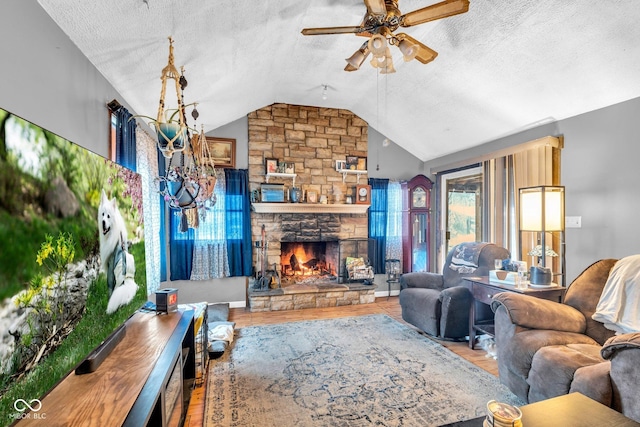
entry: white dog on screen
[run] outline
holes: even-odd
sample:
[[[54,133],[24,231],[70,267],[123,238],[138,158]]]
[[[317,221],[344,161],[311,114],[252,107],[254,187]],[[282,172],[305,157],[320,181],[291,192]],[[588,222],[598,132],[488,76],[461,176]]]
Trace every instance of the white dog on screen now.
[[[132,301],[137,291],[137,285],[134,280],[135,270],[134,258],[128,251],[127,232],[125,223],[118,209],[116,198],[109,200],[103,189],[98,212],[98,220],[101,266],[107,277],[107,284],[110,296],[106,311],[109,315],[114,312],[120,307]]]

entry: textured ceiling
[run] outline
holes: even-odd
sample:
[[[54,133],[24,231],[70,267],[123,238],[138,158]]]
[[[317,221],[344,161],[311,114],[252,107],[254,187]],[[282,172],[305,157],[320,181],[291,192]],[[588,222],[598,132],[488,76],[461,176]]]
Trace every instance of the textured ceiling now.
[[[350,34],[309,36],[299,34],[304,27],[359,25],[366,10],[361,0],[214,0],[120,0],[98,1],[74,0],[39,0],[40,4],[137,113],[155,116],[160,92],[160,72],[167,62],[169,34],[174,38],[176,66],[184,65],[189,84],[185,92],[185,102],[199,102],[200,120],[207,132],[237,119],[254,110],[277,102],[348,109],[368,121],[370,125],[421,160],[428,160],[551,121],[562,119],[640,96],[640,6],[637,0],[516,0],[472,0],[467,13],[402,30],[439,53],[434,62],[424,65],[416,61],[405,63],[398,49],[392,46],[396,74],[380,75],[366,61],[358,72],[344,72],[345,59],[359,48],[364,39]],[[403,14],[432,4],[434,0],[398,0]],[[322,85],[328,85],[327,100],[322,100]]]

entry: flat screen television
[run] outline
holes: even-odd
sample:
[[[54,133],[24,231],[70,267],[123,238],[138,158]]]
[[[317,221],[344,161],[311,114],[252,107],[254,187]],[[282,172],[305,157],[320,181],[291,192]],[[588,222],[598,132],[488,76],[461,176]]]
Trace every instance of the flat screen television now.
[[[0,109],[0,336],[0,425],[10,424],[26,410],[25,405],[33,406],[66,375],[73,374],[75,367],[127,320],[147,299],[141,176],[5,110]]]

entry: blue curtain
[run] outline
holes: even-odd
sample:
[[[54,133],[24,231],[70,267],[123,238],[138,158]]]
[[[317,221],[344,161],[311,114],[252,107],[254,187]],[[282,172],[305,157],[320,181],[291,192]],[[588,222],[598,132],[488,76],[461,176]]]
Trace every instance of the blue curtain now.
[[[227,249],[229,261],[230,276],[251,276],[252,272],[252,247],[251,228],[249,183],[248,170],[244,169],[225,169],[226,187],[225,201],[226,205],[225,220],[226,227]]]
[[[170,254],[171,280],[190,280],[193,260],[194,236],[194,229],[190,228],[185,232],[180,232],[180,223],[182,214],[181,210],[175,209],[169,209],[170,221],[170,229],[169,238]]]
[[[135,133],[136,127],[136,121],[129,118],[133,117],[125,107],[120,107],[115,114],[117,120],[116,127],[116,162],[121,165],[130,169],[136,172],[136,137]]]
[[[369,184],[371,187],[371,205],[369,209],[369,238],[376,240],[374,259],[374,272],[377,274],[383,274],[385,271],[387,216],[387,190],[390,179],[383,179],[369,178]]]

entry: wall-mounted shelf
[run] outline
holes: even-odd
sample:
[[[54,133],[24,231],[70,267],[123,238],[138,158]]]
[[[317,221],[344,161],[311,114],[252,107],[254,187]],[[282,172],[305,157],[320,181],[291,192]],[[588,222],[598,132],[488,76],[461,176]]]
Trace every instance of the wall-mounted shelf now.
[[[295,182],[297,174],[284,173],[280,173],[270,172],[266,174],[266,183],[269,183],[269,179],[272,177],[275,177],[288,179],[292,179],[292,186],[296,187],[295,186]]]
[[[366,213],[369,206],[368,204],[347,204],[293,203],[252,203],[253,210],[257,213],[328,213],[361,214]]]
[[[342,174],[343,178],[343,182],[344,184],[347,175],[351,174],[356,175],[357,184],[358,182],[359,184],[360,176],[368,173],[368,171],[366,170],[362,170],[342,169],[337,169],[337,172]]]

